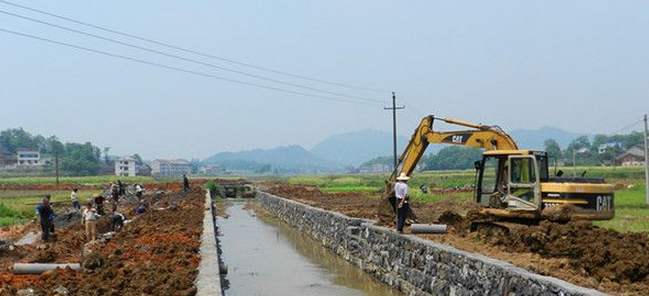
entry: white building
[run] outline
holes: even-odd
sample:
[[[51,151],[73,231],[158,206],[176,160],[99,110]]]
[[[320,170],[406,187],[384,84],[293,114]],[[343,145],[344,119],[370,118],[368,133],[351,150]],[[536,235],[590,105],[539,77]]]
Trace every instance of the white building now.
[[[191,165],[189,161],[183,159],[169,160],[157,159],[151,162],[151,174],[156,177],[160,176],[165,177],[175,177],[180,176],[184,174],[187,175],[191,173]]]
[[[17,165],[22,166],[37,166],[41,165],[41,156],[39,151],[34,149],[31,149],[19,148],[16,153],[17,161]]]
[[[138,166],[134,157],[130,156],[122,157],[115,160],[115,176],[136,176],[138,173]]]

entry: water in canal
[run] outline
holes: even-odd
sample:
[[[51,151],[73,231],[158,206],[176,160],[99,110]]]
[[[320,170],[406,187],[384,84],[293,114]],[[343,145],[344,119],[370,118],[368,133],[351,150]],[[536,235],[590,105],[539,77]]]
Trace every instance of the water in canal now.
[[[323,248],[320,244],[275,218],[261,212],[258,216],[252,210],[246,209],[243,202],[234,202],[227,209],[228,219],[219,218],[217,222],[223,235],[220,239],[223,253],[223,258],[229,269],[227,275],[230,285],[225,294],[229,296],[243,295],[247,296],[266,295],[296,296],[300,295],[335,295],[350,296],[363,295],[396,296],[401,294],[376,281],[356,267]]]

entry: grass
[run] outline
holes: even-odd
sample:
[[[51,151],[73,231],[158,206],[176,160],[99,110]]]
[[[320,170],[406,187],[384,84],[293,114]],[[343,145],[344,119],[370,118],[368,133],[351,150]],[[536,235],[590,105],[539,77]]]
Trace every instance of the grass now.
[[[0,202],[0,227],[8,226],[9,225],[20,224],[24,223],[28,218],[24,216],[20,212]]]
[[[625,232],[645,232],[649,231],[649,208],[645,202],[645,187],[635,183],[632,188],[628,188],[623,190],[617,191],[615,197],[615,218],[609,221],[604,221],[596,222],[596,225],[603,227]]]

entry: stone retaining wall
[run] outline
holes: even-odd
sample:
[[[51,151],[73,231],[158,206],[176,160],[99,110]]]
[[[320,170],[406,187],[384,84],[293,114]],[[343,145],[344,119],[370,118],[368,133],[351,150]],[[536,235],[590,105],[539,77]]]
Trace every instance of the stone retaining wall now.
[[[350,217],[334,212],[324,210],[262,192],[257,195],[262,206],[272,214],[322,243],[327,248],[356,265],[379,280],[411,296],[428,295],[563,295],[606,295],[595,290],[583,288],[555,278],[535,274],[506,262],[480,255],[459,250],[449,246],[422,239],[413,235],[401,235],[387,228],[374,225],[372,221]]]

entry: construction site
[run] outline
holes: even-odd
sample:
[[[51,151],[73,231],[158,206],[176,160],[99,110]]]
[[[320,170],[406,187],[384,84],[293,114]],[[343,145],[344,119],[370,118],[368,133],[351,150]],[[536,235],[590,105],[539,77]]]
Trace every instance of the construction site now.
[[[473,296],[636,296],[649,295],[649,117],[648,93],[649,45],[646,38],[649,2],[583,1],[575,4],[558,1],[523,2],[511,0],[472,2],[335,0],[329,1],[56,1],[0,0],[0,79],[0,296],[276,296]]]

